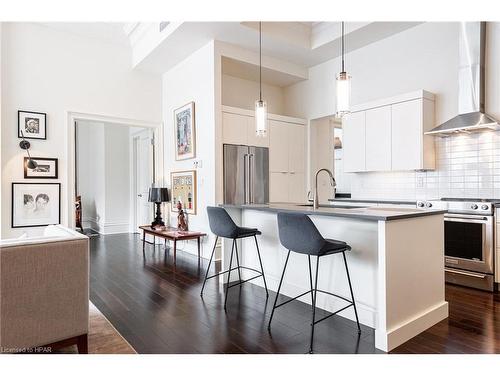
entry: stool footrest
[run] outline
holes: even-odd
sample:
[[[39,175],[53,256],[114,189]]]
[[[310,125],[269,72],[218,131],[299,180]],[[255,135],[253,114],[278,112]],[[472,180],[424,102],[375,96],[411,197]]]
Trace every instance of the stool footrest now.
[[[275,306],[275,308],[281,307],[282,306],[299,298],[309,293],[311,293],[311,290],[309,290],[295,297],[290,299]]]
[[[354,305],[355,304],[351,303],[350,304],[328,315],[314,322],[313,324],[317,324],[324,320],[325,320],[331,317],[348,308]]]
[[[255,276],[246,280],[243,280],[233,284],[227,286],[227,288],[231,288],[242,284],[252,280],[263,276],[264,275],[259,275]]]
[[[258,277],[262,275],[262,272],[255,269],[244,266],[238,266],[240,267],[235,267],[218,273],[210,276],[206,277],[207,280],[213,278],[227,273],[231,271],[231,272],[237,270],[241,268],[249,270],[255,272],[259,273],[259,276],[256,277]]]

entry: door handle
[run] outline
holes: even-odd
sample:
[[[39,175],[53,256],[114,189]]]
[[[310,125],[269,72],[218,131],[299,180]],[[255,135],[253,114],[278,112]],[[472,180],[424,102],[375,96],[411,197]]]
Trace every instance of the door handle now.
[[[243,165],[244,171],[243,170],[244,178],[244,204],[248,204],[249,202],[247,196],[248,198],[248,187],[249,183],[248,178],[248,163],[247,165],[248,154],[244,154],[243,157],[244,157],[243,161],[244,161]]]
[[[248,185],[249,189],[249,203],[254,203],[253,200],[254,200],[253,193],[253,185],[252,187],[253,181],[253,170],[252,159],[254,155],[255,154],[249,154],[248,161],[248,169],[249,181]]]
[[[141,197],[142,197],[142,194],[139,194],[136,196]]]

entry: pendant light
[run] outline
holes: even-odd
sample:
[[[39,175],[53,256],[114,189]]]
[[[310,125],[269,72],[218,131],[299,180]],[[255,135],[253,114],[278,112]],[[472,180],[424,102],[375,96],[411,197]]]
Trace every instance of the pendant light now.
[[[345,71],[344,66],[344,22],[341,22],[341,72],[337,75],[336,80],[336,117],[341,118],[346,114],[350,113],[350,108],[351,80],[351,76]]]
[[[259,99],[255,103],[255,118],[256,132],[256,136],[261,137],[267,137],[267,104],[262,98],[262,24],[263,23],[259,22]]]

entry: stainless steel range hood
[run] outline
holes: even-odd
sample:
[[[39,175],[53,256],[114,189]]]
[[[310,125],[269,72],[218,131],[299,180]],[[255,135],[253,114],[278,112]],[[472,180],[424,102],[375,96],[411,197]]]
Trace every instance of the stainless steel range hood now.
[[[461,22],[460,27],[459,54],[459,89],[458,102],[459,114],[444,123],[425,133],[440,136],[447,136],[457,133],[467,133],[475,131],[490,130],[500,130],[500,126],[495,119],[485,113],[484,103],[485,93],[485,51],[486,29],[486,22]]]

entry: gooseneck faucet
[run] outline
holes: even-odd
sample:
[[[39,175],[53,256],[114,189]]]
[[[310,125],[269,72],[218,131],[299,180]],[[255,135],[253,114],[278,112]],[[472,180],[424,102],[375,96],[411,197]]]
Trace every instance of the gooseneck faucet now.
[[[314,195],[313,198],[313,208],[315,209],[319,208],[318,189],[318,177],[319,173],[323,171],[327,172],[330,178],[330,181],[331,185],[334,189],[334,196],[335,198],[336,183],[335,179],[332,173],[329,169],[324,168],[317,170],[315,177]]]

